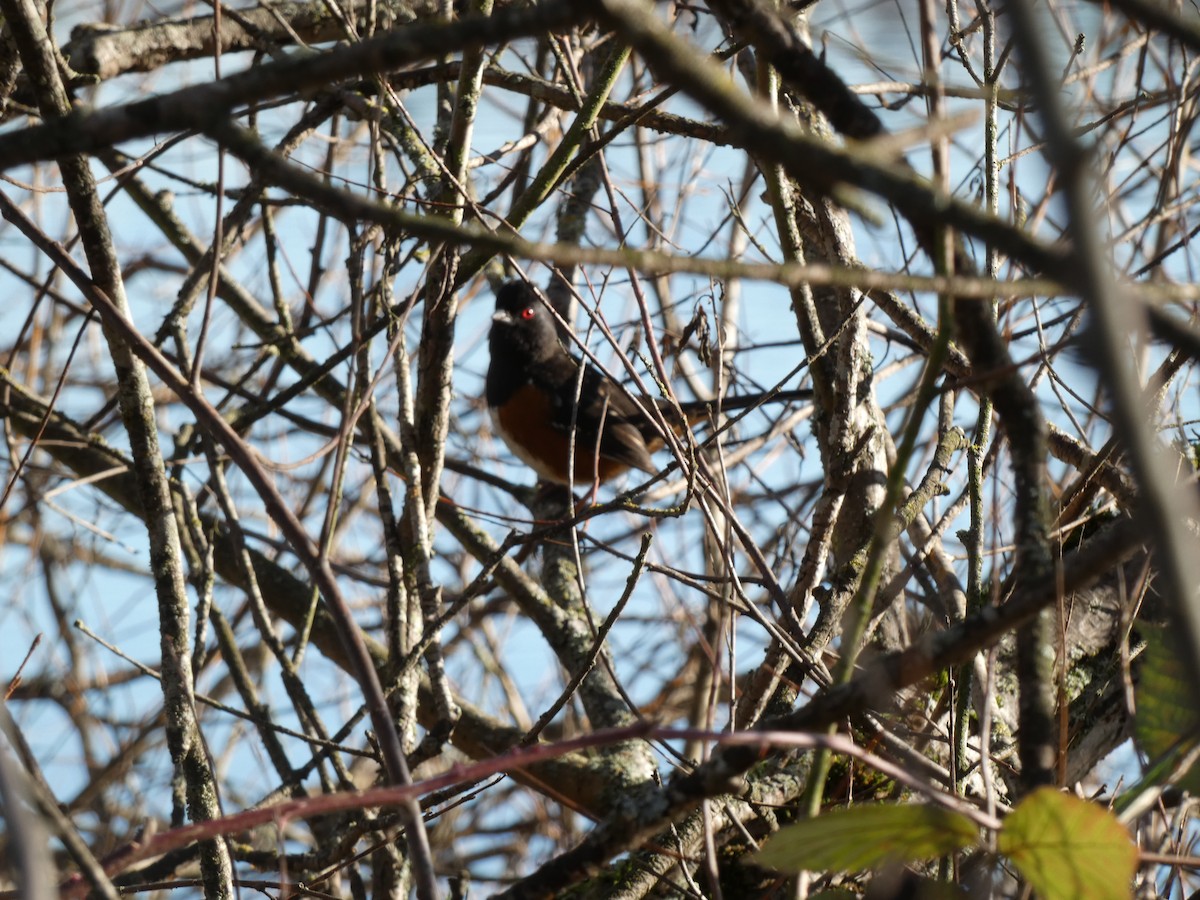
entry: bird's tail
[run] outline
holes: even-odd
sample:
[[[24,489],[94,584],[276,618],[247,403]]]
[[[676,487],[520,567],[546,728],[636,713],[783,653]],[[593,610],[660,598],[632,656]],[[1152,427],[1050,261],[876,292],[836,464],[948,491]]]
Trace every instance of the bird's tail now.
[[[758,392],[721,398],[719,402],[715,400],[693,400],[681,402],[679,408],[689,424],[695,424],[709,419],[718,409],[725,413],[751,408],[770,403],[785,403],[811,399],[812,391],[808,389],[787,389],[783,390]],[[673,407],[665,401],[659,401],[659,405],[669,417]]]

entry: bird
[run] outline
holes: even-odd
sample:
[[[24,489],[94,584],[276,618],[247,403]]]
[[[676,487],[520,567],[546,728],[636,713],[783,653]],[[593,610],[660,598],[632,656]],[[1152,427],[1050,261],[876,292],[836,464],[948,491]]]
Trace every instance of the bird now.
[[[608,375],[569,352],[560,342],[555,318],[528,283],[514,279],[499,288],[488,338],[490,357],[485,383],[485,397],[494,430],[516,456],[534,470],[541,480],[556,484],[599,485],[633,468],[654,476],[661,471],[651,456],[666,444],[660,424],[646,411],[651,404],[657,406],[667,424],[679,435],[687,426],[707,418],[711,404],[706,401],[689,401],[676,406],[664,400],[646,399],[642,405]],[[744,408],[764,401],[768,395],[754,394],[722,400],[722,409]],[[811,395],[809,391],[788,391],[772,395],[770,399],[795,399]]]

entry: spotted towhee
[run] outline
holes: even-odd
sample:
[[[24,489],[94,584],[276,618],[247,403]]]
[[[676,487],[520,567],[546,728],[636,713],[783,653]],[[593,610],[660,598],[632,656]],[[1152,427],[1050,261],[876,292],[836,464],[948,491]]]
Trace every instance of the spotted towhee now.
[[[585,485],[603,482],[633,467],[653,475],[660,471],[650,455],[665,444],[661,428],[613,379],[569,353],[559,341],[554,317],[528,284],[513,280],[497,291],[495,312],[489,335],[490,363],[486,379],[486,398],[494,428],[518,458],[531,466],[544,481]],[[665,422],[677,432],[707,416],[710,404],[704,401],[684,402],[678,409],[664,401],[645,400],[658,406]],[[722,409],[744,408],[763,402],[765,394],[725,399]],[[790,391],[774,394],[770,399],[793,399],[809,395],[807,391]],[[573,478],[567,478],[573,432]]]

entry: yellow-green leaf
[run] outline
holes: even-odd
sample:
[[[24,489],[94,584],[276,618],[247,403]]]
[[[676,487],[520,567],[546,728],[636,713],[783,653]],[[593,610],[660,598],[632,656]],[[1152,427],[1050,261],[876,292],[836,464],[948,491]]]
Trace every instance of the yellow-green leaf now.
[[[940,856],[975,843],[978,838],[976,827],[966,817],[940,807],[921,805],[874,804],[835,810],[781,829],[752,859],[757,864],[785,871],[862,871],[890,862],[903,862]]]
[[[1200,711],[1191,680],[1190,670],[1167,630],[1142,627],[1148,643],[1142,657],[1136,695],[1135,737],[1139,746],[1151,761],[1161,761],[1170,769],[1178,755],[1193,748],[1200,726]],[[1181,779],[1182,785],[1191,791],[1200,788],[1200,778],[1193,770]]]
[[[1137,851],[1128,834],[1115,817],[1102,807],[1050,788],[1042,788],[1027,796],[1005,820],[998,836],[998,850],[1006,855],[1042,900],[1127,900],[1137,865]]]

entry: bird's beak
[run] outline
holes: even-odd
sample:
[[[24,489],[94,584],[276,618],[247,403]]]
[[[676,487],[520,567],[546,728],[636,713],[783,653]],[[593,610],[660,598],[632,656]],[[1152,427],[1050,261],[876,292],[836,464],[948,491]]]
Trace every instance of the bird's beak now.
[[[505,325],[512,325],[515,321],[513,315],[509,312],[505,310],[496,310],[492,317],[493,322]]]

